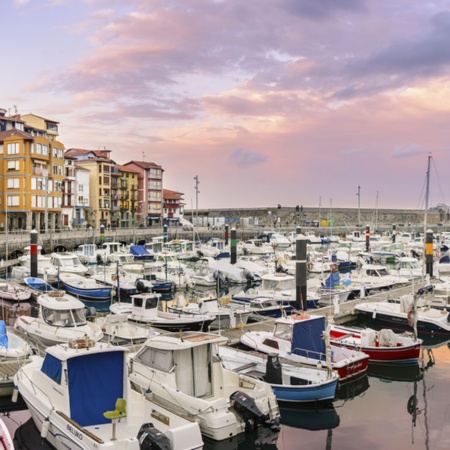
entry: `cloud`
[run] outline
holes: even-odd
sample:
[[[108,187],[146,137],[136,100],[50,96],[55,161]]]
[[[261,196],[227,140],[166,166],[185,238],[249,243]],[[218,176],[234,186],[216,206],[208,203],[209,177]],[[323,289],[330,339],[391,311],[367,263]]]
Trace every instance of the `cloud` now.
[[[31,1],[29,0],[13,0],[13,4],[17,6],[23,6],[29,3]]]
[[[232,164],[242,169],[252,167],[264,163],[268,158],[263,154],[246,150],[241,148],[236,148],[230,156],[230,160]]]
[[[283,0],[284,7],[290,12],[299,16],[303,16],[315,20],[322,20],[327,19],[339,12],[360,12],[365,10],[364,1],[360,0]]]
[[[392,157],[395,159],[407,158],[408,157],[426,154],[430,154],[430,149],[424,148],[418,144],[402,144],[395,146],[392,153]]]

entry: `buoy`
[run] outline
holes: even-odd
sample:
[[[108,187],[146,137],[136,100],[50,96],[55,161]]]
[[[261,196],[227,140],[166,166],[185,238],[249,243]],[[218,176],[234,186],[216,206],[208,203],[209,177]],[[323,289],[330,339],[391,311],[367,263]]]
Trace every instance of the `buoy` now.
[[[44,439],[47,437],[49,429],[50,423],[49,419],[47,417],[43,422],[42,424],[40,436]]]
[[[14,386],[13,390],[12,397],[11,401],[14,403],[16,403],[18,399],[19,390],[18,390],[17,386]]]

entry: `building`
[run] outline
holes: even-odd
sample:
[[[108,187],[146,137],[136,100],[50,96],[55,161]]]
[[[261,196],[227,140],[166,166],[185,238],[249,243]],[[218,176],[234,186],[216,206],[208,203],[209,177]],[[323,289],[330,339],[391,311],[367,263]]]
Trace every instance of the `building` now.
[[[138,174],[138,192],[137,219],[138,223],[147,226],[161,222],[163,210],[163,171],[162,167],[152,162],[138,161],[131,161],[124,164],[124,166],[135,170]]]
[[[56,229],[61,228],[62,196],[62,184],[64,177],[64,145],[57,140],[58,132],[58,123],[32,114],[24,115],[6,116],[6,110],[0,108],[0,229],[5,230],[7,225],[8,230],[22,229],[27,230],[34,228],[41,230]]]
[[[119,182],[119,196],[118,194],[119,201],[120,221],[119,226],[122,228],[134,227],[138,225],[137,215],[138,207],[138,192],[139,172],[136,170],[128,166],[123,166],[116,163],[116,167],[118,170],[120,175]]]
[[[166,189],[163,189],[163,193],[164,205],[163,214],[164,218],[169,225],[172,225],[172,223],[176,222],[180,224],[183,222],[184,208],[185,204],[182,196],[185,194],[179,192]]]

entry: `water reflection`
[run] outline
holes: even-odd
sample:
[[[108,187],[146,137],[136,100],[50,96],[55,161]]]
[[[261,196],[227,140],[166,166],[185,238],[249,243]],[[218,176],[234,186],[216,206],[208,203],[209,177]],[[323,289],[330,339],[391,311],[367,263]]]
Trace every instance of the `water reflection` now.
[[[298,407],[289,405],[280,405],[281,423],[288,426],[313,431],[333,429],[339,426],[340,422],[340,418],[335,409],[332,405],[308,406],[303,405]]]
[[[418,363],[414,364],[394,364],[390,363],[386,364],[380,363],[373,363],[369,362],[367,373],[369,376],[378,378],[382,380],[391,381],[397,381],[410,382],[422,380],[423,373]]]

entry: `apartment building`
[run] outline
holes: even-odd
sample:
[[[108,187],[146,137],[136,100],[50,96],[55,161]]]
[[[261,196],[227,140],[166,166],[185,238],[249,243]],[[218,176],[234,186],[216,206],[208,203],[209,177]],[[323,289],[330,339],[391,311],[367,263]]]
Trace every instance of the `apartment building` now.
[[[184,193],[179,193],[181,192],[165,189],[163,189],[163,196],[164,202],[163,217],[170,222],[175,222],[182,223],[182,219],[184,214],[184,209],[185,205],[183,197]]]
[[[62,197],[62,184],[64,177],[64,145],[57,140],[58,134],[58,123],[33,114],[8,116],[5,109],[0,109],[0,230],[14,230],[18,229],[27,230],[36,229],[40,230],[57,229],[61,227]]]
[[[152,162],[138,161],[131,161],[124,164],[124,166],[135,170],[138,174],[138,190],[137,219],[138,223],[147,226],[161,222],[163,215],[163,171],[162,167]]]
[[[138,225],[137,217],[138,205],[138,182],[139,172],[130,167],[117,164],[116,165],[120,175],[119,180],[119,195],[118,193],[119,206],[120,222],[119,226],[122,228],[127,227],[133,227]]]

